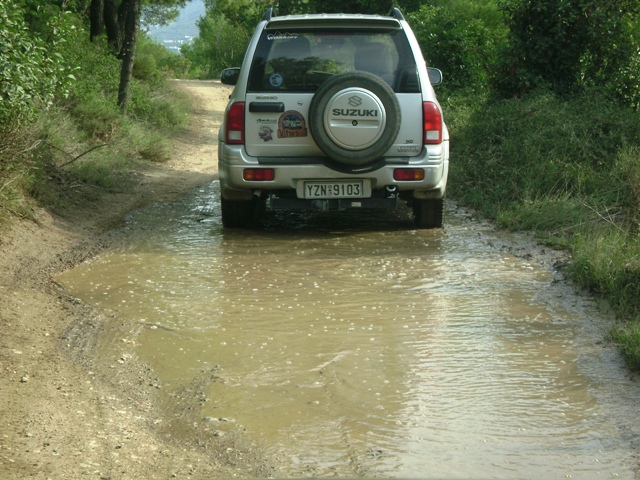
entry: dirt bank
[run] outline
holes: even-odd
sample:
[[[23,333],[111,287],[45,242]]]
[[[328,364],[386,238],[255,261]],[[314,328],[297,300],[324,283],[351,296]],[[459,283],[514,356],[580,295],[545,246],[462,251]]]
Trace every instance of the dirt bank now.
[[[212,181],[216,176],[217,128],[230,91],[217,82],[176,82],[197,99],[192,125],[176,135],[172,160],[165,165],[146,167],[135,174],[137,186],[127,191],[100,195],[98,200],[81,203],[70,212],[55,216],[43,211],[35,211],[36,221],[18,222],[0,238],[0,479],[42,478],[196,478],[263,477],[274,472],[250,445],[244,445],[242,438],[218,437],[197,419],[191,419],[189,400],[162,408],[173,412],[173,416],[160,415],[159,402],[167,402],[161,387],[146,367],[135,361],[134,339],[118,337],[118,319],[107,312],[99,312],[66,295],[53,281],[54,274],[93,256],[109,244],[109,232],[121,224],[127,213],[146,204],[179,198],[197,186]],[[192,402],[202,401],[195,385]],[[177,429],[174,423],[187,426]]]

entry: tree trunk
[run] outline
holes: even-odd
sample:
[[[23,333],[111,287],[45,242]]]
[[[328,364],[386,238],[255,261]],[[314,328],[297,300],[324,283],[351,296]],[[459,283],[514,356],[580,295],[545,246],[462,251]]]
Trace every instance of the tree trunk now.
[[[122,61],[118,94],[118,105],[125,115],[128,109],[130,98],[130,86],[140,26],[141,6],[141,0],[122,0],[118,7],[117,0],[91,0],[90,11],[90,39],[92,40],[106,30],[108,41],[117,57]]]
[[[130,86],[140,24],[141,0],[123,0],[122,9],[125,14],[124,29],[124,40],[121,52],[122,54],[122,64],[119,89],[118,94],[118,105],[125,114],[127,112],[130,98]]]
[[[121,57],[124,43],[124,32],[125,28],[123,14],[122,12],[126,10],[128,6],[129,0],[124,0],[119,8],[115,0],[104,0],[104,22],[106,29],[107,36],[109,44],[116,55],[120,58]]]
[[[114,54],[121,58],[123,46],[124,30],[124,25],[123,4],[119,8],[116,0],[91,0],[90,9],[90,41],[92,41],[106,31],[108,42]]]
[[[94,39],[103,33],[104,27],[104,0],[92,0],[90,6],[90,41],[94,42]]]

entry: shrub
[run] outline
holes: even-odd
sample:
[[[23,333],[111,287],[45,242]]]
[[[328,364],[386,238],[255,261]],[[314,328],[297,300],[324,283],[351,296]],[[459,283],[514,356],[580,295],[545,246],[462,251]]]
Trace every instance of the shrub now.
[[[501,53],[501,67],[493,85],[505,98],[526,93],[541,87],[548,88],[560,95],[573,94],[595,86],[606,89],[624,99],[627,105],[637,107],[640,103],[638,95],[639,80],[637,70],[640,54],[637,47],[638,14],[640,10],[640,3],[623,0],[616,0],[604,2],[597,0],[565,0],[550,2],[546,0],[500,0],[498,3],[504,13],[510,31],[508,43]]]
[[[0,0],[0,106],[0,219],[16,216],[29,216],[31,211],[29,200],[24,195],[32,183],[34,170],[37,166],[33,156],[43,139],[37,136],[33,123],[40,113],[51,107],[56,97],[67,96],[69,83],[73,80],[71,63],[66,55],[66,41],[73,41],[77,34],[71,17],[54,5],[46,12],[46,22],[41,23],[46,27],[46,42],[37,29],[30,29],[26,19],[27,13],[22,2]]]
[[[640,119],[633,111],[619,106],[597,92],[562,100],[550,93],[541,91],[521,99],[505,100],[479,108],[469,120],[468,127],[455,132],[455,141],[452,146],[453,172],[455,179],[451,184],[454,195],[467,196],[472,192],[485,198],[479,201],[494,211],[514,202],[522,203],[534,202],[542,198],[590,198],[596,203],[603,203],[616,208],[620,206],[622,186],[619,182],[615,159],[625,146],[640,145]],[[491,188],[477,190],[476,185],[490,185]]]
[[[477,93],[485,90],[488,85],[489,69],[495,62],[496,45],[502,35],[500,29],[488,29],[481,19],[464,16],[445,8],[425,5],[418,11],[408,15],[408,20],[419,42],[426,60],[429,65],[443,70],[445,80],[439,89],[448,92],[468,91]]]
[[[143,79],[134,79],[132,115],[126,116],[116,107],[121,64],[110,51],[103,37],[90,42],[87,33],[74,26],[75,17],[59,11],[55,4],[44,4],[26,14],[17,3],[0,0],[0,66],[0,97],[0,220],[16,216],[25,217],[32,214],[34,201],[54,210],[78,195],[94,195],[97,190],[90,187],[121,188],[126,185],[125,172],[141,158],[157,161],[165,161],[171,148],[165,134],[157,129],[179,125],[186,117],[185,100],[168,86],[162,72],[151,63],[168,52],[162,47],[143,45],[142,51],[152,60],[146,64]],[[46,35],[48,42],[42,41],[40,35]]]
[[[46,41],[30,31],[25,19],[25,12],[21,4],[8,0],[0,0],[0,17],[3,25],[0,29],[0,93],[0,129],[5,131],[9,128],[16,128],[25,123],[32,121],[37,110],[45,106],[50,105],[56,93],[64,92],[72,76],[66,60],[61,53],[60,45],[73,36],[73,26],[63,12],[58,12],[56,17],[50,21],[54,27],[51,35]]]
[[[133,70],[133,76],[139,80],[152,84],[164,81],[168,77],[180,76],[186,72],[188,68],[188,62],[183,56],[170,51],[164,46],[151,39],[145,32],[141,32],[138,42]]]

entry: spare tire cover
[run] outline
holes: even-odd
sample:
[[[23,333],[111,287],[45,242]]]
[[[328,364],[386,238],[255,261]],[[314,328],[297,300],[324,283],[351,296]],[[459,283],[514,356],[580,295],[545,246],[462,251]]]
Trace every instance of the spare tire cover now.
[[[400,128],[401,114],[398,100],[389,85],[377,76],[367,72],[355,71],[336,75],[325,81],[317,90],[310,105],[309,116],[309,129],[318,147],[329,157],[335,161],[350,166],[362,166],[379,159],[393,144]]]

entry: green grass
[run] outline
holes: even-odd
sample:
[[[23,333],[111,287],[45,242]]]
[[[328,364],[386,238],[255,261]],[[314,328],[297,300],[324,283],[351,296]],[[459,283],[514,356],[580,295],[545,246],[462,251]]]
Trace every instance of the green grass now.
[[[31,218],[32,207],[33,203],[29,196],[24,194],[30,184],[33,166],[31,162],[17,160],[22,159],[24,150],[29,149],[38,144],[38,139],[34,137],[35,130],[31,127],[15,129],[5,127],[0,129],[0,226],[13,218]]]
[[[572,243],[574,254],[572,269],[573,276],[579,283],[595,292],[606,294],[613,307],[621,313],[627,312],[633,316],[637,316],[640,311],[640,243],[626,232],[609,225],[597,225],[581,233],[577,233]]]
[[[640,325],[637,321],[636,323],[620,326],[615,329],[613,333],[613,337],[620,347],[620,349],[630,365],[640,365]]]

